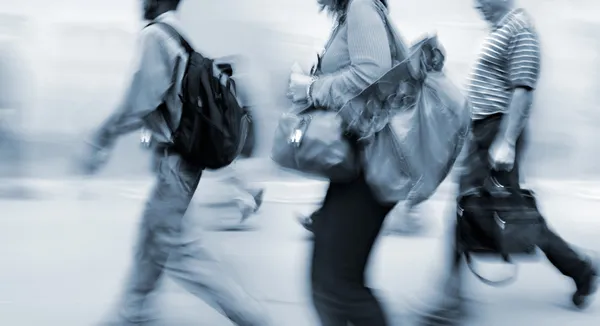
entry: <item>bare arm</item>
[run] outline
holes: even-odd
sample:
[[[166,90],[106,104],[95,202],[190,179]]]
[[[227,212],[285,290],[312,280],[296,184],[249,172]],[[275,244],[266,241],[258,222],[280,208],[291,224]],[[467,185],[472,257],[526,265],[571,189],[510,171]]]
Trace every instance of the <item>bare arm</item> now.
[[[511,84],[514,90],[508,112],[508,118],[505,119],[502,136],[510,145],[514,146],[528,121],[533,100],[533,96],[539,73],[540,65],[540,53],[537,39],[534,34],[527,32],[523,32],[515,36],[511,46],[510,63],[510,76]]]
[[[518,139],[527,124],[533,99],[533,90],[525,88],[516,88],[513,93],[512,100],[509,107],[508,116],[504,123],[503,136],[506,142],[508,142],[511,146],[515,146]]]
[[[312,84],[311,97],[316,105],[336,109],[341,108],[349,98],[357,95],[380,77],[391,68],[392,62],[386,26],[377,7],[372,0],[353,0],[350,5],[347,15],[348,35],[348,47],[351,63],[347,68],[334,73],[321,76]]]

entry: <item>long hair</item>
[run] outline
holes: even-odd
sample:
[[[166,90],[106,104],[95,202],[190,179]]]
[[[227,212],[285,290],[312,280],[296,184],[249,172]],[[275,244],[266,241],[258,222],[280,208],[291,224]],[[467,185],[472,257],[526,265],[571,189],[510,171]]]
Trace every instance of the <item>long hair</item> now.
[[[341,24],[345,18],[345,14],[347,10],[349,4],[351,0],[333,0],[331,5],[321,5],[321,11],[325,11],[331,16],[338,20]],[[388,9],[388,0],[373,0],[378,1],[383,4]]]

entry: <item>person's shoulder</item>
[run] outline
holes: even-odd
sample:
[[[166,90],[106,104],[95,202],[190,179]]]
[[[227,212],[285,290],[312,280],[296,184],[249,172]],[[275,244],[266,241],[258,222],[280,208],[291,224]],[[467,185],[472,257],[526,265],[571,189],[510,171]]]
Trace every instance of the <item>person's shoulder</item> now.
[[[531,15],[523,9],[516,9],[512,14],[510,21],[511,26],[515,34],[527,33],[532,35],[537,36],[536,28],[535,27],[534,21]]]
[[[142,40],[152,40],[160,42],[173,37],[166,29],[165,27],[161,26],[161,22],[155,22],[145,26],[139,33],[139,38]]]
[[[150,24],[142,28],[138,33],[138,44],[143,48],[154,47],[162,43],[167,36],[166,36],[165,32],[161,30],[161,27],[156,24]]]

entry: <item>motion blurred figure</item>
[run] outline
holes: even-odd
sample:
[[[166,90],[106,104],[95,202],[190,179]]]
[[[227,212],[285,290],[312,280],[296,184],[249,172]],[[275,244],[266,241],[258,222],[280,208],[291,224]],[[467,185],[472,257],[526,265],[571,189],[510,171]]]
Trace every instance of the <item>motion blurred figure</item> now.
[[[374,244],[381,230],[385,217],[392,208],[377,201],[362,174],[350,182],[331,182],[322,205],[312,223],[314,234],[314,243],[311,266],[311,284],[313,303],[322,325],[327,326],[386,326],[388,322],[382,306],[365,282],[365,270]],[[335,18],[336,25],[312,76],[293,70],[290,77],[289,96],[297,103],[307,102],[317,107],[335,111],[343,106],[347,99],[357,95],[392,67],[392,58],[384,14],[388,3],[383,0],[318,0],[319,4]]]
[[[22,144],[19,136],[20,130],[23,105],[22,104],[23,100],[20,93],[21,82],[23,71],[18,70],[19,64],[18,55],[14,49],[14,45],[9,36],[0,35],[0,177],[13,177],[21,174],[23,165],[22,162]]]
[[[466,150],[459,180],[459,195],[466,195],[483,186],[492,168],[501,172],[497,180],[503,185],[519,185],[521,180],[519,174],[526,127],[532,104],[540,70],[540,47],[537,33],[530,17],[523,9],[515,7],[514,0],[475,0],[475,7],[490,25],[490,31],[483,45],[478,59],[471,74],[468,92],[473,111],[471,133],[466,145]],[[574,281],[575,289],[572,298],[574,305],[581,308],[586,306],[591,295],[595,293],[598,272],[596,262],[590,257],[584,257],[577,253],[558,235],[548,227],[544,230],[543,241],[538,245],[550,262],[560,272]],[[454,316],[460,319],[464,311],[462,291],[462,255],[452,235],[451,256],[451,265],[446,278],[444,297],[432,316]]]
[[[145,126],[154,141],[155,167],[157,178],[155,187],[148,200],[141,221],[135,254],[130,275],[126,282],[117,320],[104,323],[111,325],[140,325],[154,318],[150,295],[155,289],[164,272],[172,277],[190,292],[206,300],[237,325],[252,326],[269,325],[265,312],[258,302],[247,293],[222,267],[204,247],[197,234],[193,234],[183,218],[200,180],[202,168],[189,163],[170,147],[172,136],[164,116],[157,108],[164,103],[171,121],[180,124],[182,108],[181,86],[188,58],[187,51],[181,46],[181,42],[157,23],[141,30],[136,69],[124,98],[117,109],[104,123],[89,143],[87,155],[83,157],[84,172],[93,173],[107,160],[109,151],[119,136]],[[144,20],[166,23],[178,31],[184,38],[188,39],[175,12],[180,0],[143,0]]]

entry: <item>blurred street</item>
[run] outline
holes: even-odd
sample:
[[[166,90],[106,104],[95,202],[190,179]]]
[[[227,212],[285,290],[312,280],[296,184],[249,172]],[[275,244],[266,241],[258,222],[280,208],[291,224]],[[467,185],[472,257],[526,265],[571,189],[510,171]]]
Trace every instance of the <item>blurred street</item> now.
[[[138,132],[120,139],[107,166],[97,177],[85,179],[75,175],[75,168],[82,156],[83,142],[117,105],[127,81],[136,38],[141,26],[139,0],[67,0],[49,1],[27,0],[2,3],[0,10],[0,262],[0,326],[91,326],[107,315],[118,297],[121,283],[127,271],[139,216],[152,183],[148,151],[140,147]],[[311,236],[296,220],[297,214],[308,214],[320,204],[326,184],[280,170],[269,157],[279,115],[290,107],[286,94],[290,67],[294,61],[308,68],[327,40],[332,22],[319,10],[315,0],[222,0],[218,1],[184,1],[179,15],[196,49],[212,57],[239,56],[235,72],[239,87],[252,96],[257,142],[256,157],[239,166],[242,174],[250,176],[249,182],[266,187],[265,202],[257,215],[240,225],[240,213],[229,201],[233,190],[221,182],[217,173],[205,173],[188,215],[210,249],[256,298],[266,305],[277,326],[318,326],[307,291]],[[543,43],[543,76],[538,87],[530,129],[530,143],[524,171],[550,224],[567,240],[580,247],[600,251],[600,183],[598,131],[600,120],[600,56],[598,0],[519,1],[533,15]],[[383,297],[394,325],[408,325],[418,305],[436,291],[437,278],[444,261],[446,224],[455,194],[453,183],[444,183],[433,199],[423,204],[421,214],[428,228],[426,234],[410,237],[382,236],[374,254],[368,281]],[[474,299],[474,316],[466,326],[499,326],[514,325],[579,326],[600,325],[600,299],[582,313],[571,309],[570,298],[574,287],[542,258],[521,264],[517,282],[505,288],[488,288],[471,277],[469,291]],[[486,34],[486,26],[468,1],[448,0],[390,1],[391,16],[406,40],[413,40],[427,32],[437,31],[447,51],[446,73],[458,85],[463,86]],[[159,301],[161,320],[156,326],[226,326],[230,322],[166,278]],[[505,276],[506,267],[487,263],[482,266],[492,278]]]
[[[66,326],[92,325],[109,312],[117,297],[121,281],[127,270],[137,221],[142,207],[144,190],[135,194],[115,189],[148,189],[150,184],[145,181],[116,181],[90,180],[52,188],[57,196],[15,200],[0,200],[0,255],[3,267],[0,271],[0,325],[29,326],[61,325]],[[311,248],[310,234],[297,224],[295,216],[298,212],[308,213],[317,205],[324,190],[324,183],[272,180],[266,182],[265,202],[258,215],[249,219],[246,231],[230,231],[238,225],[239,216],[232,206],[222,205],[228,191],[208,176],[202,183],[189,216],[203,233],[206,244],[245,285],[252,294],[266,305],[278,326],[308,326],[317,325],[308,297],[308,259]],[[533,325],[592,325],[600,322],[600,303],[596,302],[585,312],[575,312],[569,307],[572,285],[541,259],[522,264],[517,282],[505,288],[491,288],[470,279],[470,289],[475,301],[476,313],[469,325],[478,326]],[[443,190],[422,208],[431,228],[423,237],[382,236],[375,253],[369,278],[372,286],[380,291],[397,325],[403,325],[417,299],[422,300],[435,290],[436,273],[443,262],[444,217],[447,213],[452,192]],[[542,207],[552,225],[568,240],[579,246],[591,249],[600,249],[599,201],[558,190],[547,184],[536,188]],[[230,325],[228,321],[167,279],[161,291],[160,303],[161,325],[202,325],[211,326]],[[497,274],[501,267],[493,267],[492,275]],[[75,196],[88,191],[88,196]]]

